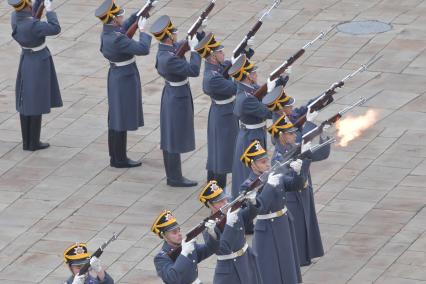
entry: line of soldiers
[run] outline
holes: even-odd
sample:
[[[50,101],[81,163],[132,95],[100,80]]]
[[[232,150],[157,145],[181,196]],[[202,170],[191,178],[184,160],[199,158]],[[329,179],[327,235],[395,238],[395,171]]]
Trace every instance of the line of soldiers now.
[[[214,214],[243,191],[256,179],[270,170],[272,164],[285,161],[296,143],[300,143],[302,135],[315,127],[314,121],[316,114],[303,106],[294,110],[295,100],[283,91],[289,77],[284,76],[272,81],[268,79],[268,93],[261,101],[253,95],[258,88],[256,67],[250,60],[254,50],[248,49],[237,58],[227,61],[222,46],[211,33],[206,34],[202,31],[184,41],[177,41],[177,29],[168,16],[164,14],[151,25],[150,32],[159,43],[155,66],[159,74],[165,81],[162,95],[160,116],[161,138],[160,144],[163,154],[168,186],[189,187],[198,183],[183,177],[180,154],[195,150],[194,113],[189,77],[198,77],[203,57],[205,61],[203,90],[211,99],[208,124],[207,184],[200,193],[199,199]],[[154,261],[157,273],[165,283],[176,284],[199,283],[197,264],[214,254],[218,255],[214,283],[301,283],[300,266],[311,265],[311,259],[324,255],[315,208],[310,170],[311,162],[326,159],[330,153],[330,147],[326,147],[306,158],[293,161],[282,172],[269,174],[266,182],[258,192],[247,196],[244,208],[227,211],[225,225],[209,219],[203,236],[206,244],[200,245],[183,237],[176,219],[168,209],[161,213],[152,226],[152,231],[165,241]],[[108,75],[108,144],[111,167],[123,168],[140,166],[141,162],[127,158],[127,131],[135,130],[144,125],[140,76],[136,63],[136,56],[147,55],[150,51],[152,36],[145,32],[147,19],[133,14],[124,21],[125,10],[112,0],[105,0],[94,14],[103,22],[100,51],[110,64]],[[16,106],[21,118],[23,149],[33,151],[46,148],[49,144],[40,142],[41,115],[50,112],[50,108],[63,106],[52,58],[44,37],[60,34],[60,26],[50,0],[44,0],[47,22],[43,22],[33,16],[42,1],[36,1],[34,5],[28,0],[7,0],[16,9],[12,16],[12,35],[22,48],[16,87]],[[112,279],[103,269],[98,258],[89,256],[85,244],[76,244],[65,250],[64,257],[73,275],[65,283],[113,283]],[[124,32],[136,22],[139,29],[139,41],[128,37]],[[275,146],[272,161],[268,157],[266,149],[268,131]],[[190,51],[189,60],[176,54],[181,45],[188,43]],[[88,262],[92,265],[90,275],[79,275],[79,266]],[[227,175],[232,172],[231,199],[225,192]],[[307,122],[298,128],[292,126],[300,116],[306,114]],[[253,234],[253,248],[247,244],[245,234]],[[177,248],[182,250],[175,260],[168,254]],[[308,143],[301,145],[303,153],[312,146]],[[272,119],[273,124],[267,129],[266,119]]]

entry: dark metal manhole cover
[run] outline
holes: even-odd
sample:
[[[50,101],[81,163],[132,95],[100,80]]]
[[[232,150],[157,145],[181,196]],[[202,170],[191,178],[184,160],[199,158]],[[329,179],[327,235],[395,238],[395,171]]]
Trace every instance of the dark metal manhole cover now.
[[[368,20],[366,21],[356,21],[343,23],[337,26],[337,29],[341,32],[356,35],[373,34],[386,32],[392,29],[391,25],[386,23],[374,20]]]

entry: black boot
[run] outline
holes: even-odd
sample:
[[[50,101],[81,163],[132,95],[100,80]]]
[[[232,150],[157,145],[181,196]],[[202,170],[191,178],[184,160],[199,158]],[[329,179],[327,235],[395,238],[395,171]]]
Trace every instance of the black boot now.
[[[50,147],[49,143],[44,143],[40,141],[41,125],[42,120],[42,116],[41,115],[37,115],[35,116],[30,116],[29,131],[29,145],[28,150],[33,151],[44,149]]]
[[[224,189],[225,189],[226,185],[227,175],[225,174],[216,174],[213,176],[215,176],[214,178],[217,182],[218,186],[219,186]]]
[[[113,131],[113,154],[114,160],[109,164],[113,167],[120,168],[128,168],[141,166],[141,162],[134,161],[127,158],[126,148],[127,144],[127,131]]]
[[[114,130],[110,129],[108,129],[108,147],[110,159],[110,163],[111,165],[115,163],[114,152],[114,144],[113,146],[114,138]]]
[[[163,158],[164,166],[166,174],[167,180],[170,176],[170,172],[169,169],[170,167],[168,159],[168,152],[164,150],[163,151]]]
[[[22,137],[23,150],[29,150],[29,139],[30,117],[21,114],[20,116],[20,120]]]
[[[195,181],[190,180],[182,176],[181,163],[180,154],[176,153],[169,153],[165,151],[162,153],[167,155],[167,162],[166,175],[168,171],[167,182],[168,186],[177,187],[192,187],[197,185],[198,183]]]

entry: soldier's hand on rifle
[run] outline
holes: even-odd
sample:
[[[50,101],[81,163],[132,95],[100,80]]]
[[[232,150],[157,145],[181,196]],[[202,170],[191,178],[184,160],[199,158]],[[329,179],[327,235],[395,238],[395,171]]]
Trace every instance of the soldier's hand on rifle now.
[[[272,80],[272,82],[268,76],[267,83],[267,91],[268,93],[272,91],[276,86],[276,81],[279,79]]]
[[[154,1],[151,3],[152,7],[155,7],[158,3],[158,1]]]
[[[268,177],[267,184],[268,184],[274,187],[278,186],[280,182],[280,180],[282,176],[282,174],[276,174],[273,172],[271,172]]]
[[[247,201],[253,205],[256,205],[257,203],[256,196],[257,198],[257,192],[255,191],[254,191],[250,192],[250,193],[246,195],[246,199],[249,200]]]
[[[142,32],[143,32],[146,25],[147,19],[144,17],[139,17],[138,23],[138,27],[141,33]]]
[[[206,230],[207,228],[207,233],[213,238],[216,240],[217,240],[217,235],[215,231],[216,223],[216,222],[212,220],[208,220],[205,224]]]
[[[207,27],[208,22],[208,18],[206,17],[202,22],[199,30],[202,31]]]
[[[52,1],[50,0],[44,0],[44,4],[46,12],[49,12],[53,10],[52,3]]]
[[[247,45],[249,47],[253,47],[254,45],[254,41],[255,37],[253,35],[249,40],[248,38]]]
[[[226,218],[226,225],[233,227],[234,225],[238,220],[238,213],[240,209],[239,207],[237,210],[233,211],[231,211],[231,209],[228,210]]]
[[[86,275],[82,274],[84,275],[80,275],[76,274],[74,278],[72,284],[83,284],[85,283]]]
[[[306,143],[303,143],[302,141],[301,152],[302,153],[303,153],[309,150],[310,150],[312,142],[310,141]]]
[[[192,38],[188,37],[188,44],[190,48],[191,51],[194,52],[195,52],[195,48],[197,45],[199,41],[198,40],[196,36],[194,35],[195,36],[190,37]]]
[[[292,72],[292,66],[289,66],[285,71],[286,74],[291,74]]]
[[[311,108],[309,107],[306,114],[306,120],[311,122],[317,117],[318,113],[319,112],[315,111],[311,112]]]
[[[299,175],[301,171],[302,165],[303,164],[302,160],[298,159],[290,163],[290,167]]]
[[[322,139],[326,139],[330,136],[329,133],[330,130],[329,130],[331,126],[330,124],[325,124],[323,127],[322,131],[320,135],[320,136]]]
[[[95,256],[92,256],[90,259],[90,265],[93,270],[97,273],[101,272],[102,271],[102,267],[100,259]]]
[[[193,239],[187,242],[184,240],[183,239],[181,245],[182,247],[181,254],[187,257],[190,254],[194,251],[195,247],[195,239]]]

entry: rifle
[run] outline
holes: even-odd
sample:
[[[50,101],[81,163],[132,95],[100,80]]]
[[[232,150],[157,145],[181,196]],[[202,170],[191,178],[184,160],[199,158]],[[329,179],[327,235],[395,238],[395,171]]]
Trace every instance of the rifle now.
[[[378,60],[382,56],[371,60],[366,64],[361,65],[357,70],[338,81],[334,83],[325,91],[318,97],[307,105],[308,111],[310,108],[310,112],[319,111],[323,109],[334,101],[333,95],[336,93],[336,89],[344,86],[345,82],[360,73],[366,71],[368,67]],[[300,128],[305,122],[306,120],[306,112],[294,123],[294,127]]]
[[[324,127],[327,125],[331,125],[337,122],[344,114],[348,112],[354,108],[363,104],[367,101],[367,99],[363,97],[356,102],[340,111],[336,114],[324,121],[319,125],[310,131],[304,134],[302,138],[302,143],[306,143],[310,141],[315,137],[319,135],[323,132]]]
[[[124,227],[117,233],[113,233],[113,235],[109,240],[105,242],[92,254],[90,258],[91,258],[94,256],[98,258],[101,256],[104,250],[111,242],[116,240],[120,234],[124,231],[126,227]],[[78,274],[79,275],[83,275],[87,273],[90,266],[90,261],[83,265]]]
[[[184,42],[184,43],[180,45],[176,53],[176,55],[180,57],[184,57],[185,53],[190,50],[188,43],[188,37],[192,37],[196,34],[198,29],[201,27],[203,20],[205,20],[214,7],[216,0],[210,0],[210,2],[206,9],[204,10],[195,22],[190,28],[187,33],[187,38]]]
[[[243,53],[246,48],[247,48],[248,42],[257,32],[263,24],[263,20],[266,16],[270,14],[270,12],[280,4],[281,0],[276,0],[270,8],[264,13],[263,14],[256,23],[251,29],[245,36],[243,39],[233,51],[233,58],[236,58]],[[227,65],[222,73],[226,76],[228,76],[228,72],[231,66],[232,65]]]
[[[140,17],[149,18],[150,16],[149,12],[154,6],[153,7],[153,2],[157,0],[148,0],[144,6],[136,13],[136,17],[137,17],[134,23],[130,26],[126,32],[126,36],[130,38],[134,38],[133,37],[138,28],[138,21]]]
[[[298,59],[305,53],[306,49],[313,45],[315,42],[319,40],[324,38],[333,28],[334,30],[334,26],[333,26],[324,32],[322,32],[315,38],[311,41],[306,44],[298,51],[290,57],[282,64],[272,72],[269,76],[269,80],[274,80],[280,77],[286,70],[289,67]],[[258,98],[260,101],[267,93],[267,85],[265,82],[254,94],[254,96]]]
[[[206,221],[212,220],[216,222],[218,227],[223,231],[223,229],[226,223],[226,215],[229,210],[234,211],[241,207],[244,203],[247,196],[248,195],[254,192],[260,192],[267,180],[270,173],[275,172],[281,168],[288,165],[293,161],[297,159],[306,157],[307,155],[311,154],[327,145],[334,143],[336,140],[333,138],[326,141],[321,144],[316,145],[312,147],[308,150],[304,152],[299,154],[295,157],[285,161],[281,163],[277,162],[269,171],[262,173],[259,177],[249,184],[248,188],[240,193],[233,201],[221,207],[218,211],[211,215],[205,218],[196,226],[187,233],[185,237],[185,241],[187,242],[195,238],[204,231]],[[180,245],[166,254],[175,262],[181,251],[181,247]],[[294,155],[298,149],[296,147],[290,151]]]
[[[42,17],[45,6],[44,7],[44,2],[41,2],[34,16],[34,18],[38,19],[42,19],[40,18]]]

